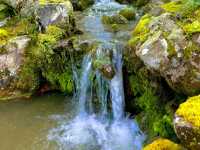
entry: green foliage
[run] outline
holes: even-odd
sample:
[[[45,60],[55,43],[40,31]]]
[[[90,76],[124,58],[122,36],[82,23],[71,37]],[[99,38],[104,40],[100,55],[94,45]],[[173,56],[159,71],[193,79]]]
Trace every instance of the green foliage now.
[[[129,80],[131,84],[131,89],[135,96],[136,105],[140,108],[140,113],[136,117],[137,120],[141,126],[142,129],[147,132],[148,137],[147,140],[148,140],[156,136],[159,136],[168,138],[172,138],[176,137],[173,128],[172,117],[173,119],[173,114],[169,108],[165,107],[166,103],[159,98],[156,92],[157,90],[158,89],[151,85],[153,84],[149,77],[148,71],[144,68],[140,68],[135,75],[130,76]]]

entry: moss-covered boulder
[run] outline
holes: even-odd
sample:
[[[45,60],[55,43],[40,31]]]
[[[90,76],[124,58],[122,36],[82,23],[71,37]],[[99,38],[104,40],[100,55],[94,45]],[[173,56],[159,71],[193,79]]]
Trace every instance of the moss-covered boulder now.
[[[175,130],[177,135],[181,141],[185,146],[186,147],[191,150],[196,150],[200,149],[200,94],[199,96],[195,96],[190,98],[185,102],[181,104],[176,112],[174,120],[174,124]]]
[[[200,69],[199,65],[200,65],[199,45],[193,42],[192,38],[188,38],[198,32],[196,28],[197,23],[195,21],[193,28],[195,28],[191,34],[192,27],[191,29],[192,24],[190,25],[177,19],[177,16],[173,14],[166,12],[157,17],[152,15],[147,14],[142,17],[134,29],[132,38],[129,42],[130,47],[132,47],[133,51],[143,62],[150,71],[165,78],[168,83],[175,91],[183,93],[187,95],[193,95],[199,93],[200,89],[200,82],[199,77]]]
[[[127,7],[125,8],[121,10],[120,10],[119,14],[123,16],[128,20],[132,20],[135,19],[136,15],[136,13],[134,9],[135,8]]]
[[[116,24],[124,24],[128,23],[128,20],[123,16],[119,14],[117,14],[110,16],[105,16],[107,15],[102,16],[102,19],[101,17],[103,24],[109,25]]]
[[[143,150],[184,150],[184,148],[177,144],[169,140],[160,138],[161,139],[158,139],[154,141],[150,144],[144,147]]]

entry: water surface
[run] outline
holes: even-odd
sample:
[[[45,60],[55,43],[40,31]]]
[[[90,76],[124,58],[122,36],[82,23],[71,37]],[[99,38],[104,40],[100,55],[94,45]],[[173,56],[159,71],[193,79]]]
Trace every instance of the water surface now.
[[[70,97],[66,97],[61,95],[55,94],[47,95],[40,97],[36,97],[29,100],[22,100],[20,99],[12,101],[4,102],[0,102],[0,150],[55,150],[59,149],[57,145],[53,142],[49,142],[47,136],[50,129],[58,125],[60,120],[69,120],[73,115],[74,108]]]

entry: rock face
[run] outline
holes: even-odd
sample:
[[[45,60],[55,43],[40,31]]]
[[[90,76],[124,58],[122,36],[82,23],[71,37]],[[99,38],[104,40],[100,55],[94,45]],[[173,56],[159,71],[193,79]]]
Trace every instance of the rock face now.
[[[17,78],[17,74],[19,70],[19,69],[23,62],[24,52],[24,51],[31,39],[29,37],[25,36],[19,36],[9,40],[8,44],[4,47],[6,49],[6,53],[2,55],[0,55],[0,84],[1,90],[4,90],[8,86],[10,85],[13,78]]]
[[[67,1],[63,3],[48,3],[40,5],[39,10],[38,8],[37,14],[40,20],[41,25],[45,28],[49,25],[52,24],[69,24],[70,22],[70,16],[73,10],[73,9],[72,5],[70,1]]]
[[[190,98],[184,103],[180,105],[175,115],[174,122],[174,126],[176,133],[178,137],[185,146],[186,147],[191,150],[196,150],[200,149],[200,109],[200,96],[197,96]]]
[[[165,13],[157,17],[145,15],[140,21],[133,32],[133,37],[130,41],[130,45],[136,45],[132,47],[134,47],[136,55],[139,57],[150,71],[160,75],[165,78],[168,83],[175,91],[184,93],[188,95],[192,95],[198,93],[200,90],[200,77],[199,79],[200,71],[200,56],[197,52],[193,51],[194,45],[191,41],[186,38],[185,32],[176,22],[174,17],[169,13]],[[188,50],[191,52],[189,56],[187,54]]]

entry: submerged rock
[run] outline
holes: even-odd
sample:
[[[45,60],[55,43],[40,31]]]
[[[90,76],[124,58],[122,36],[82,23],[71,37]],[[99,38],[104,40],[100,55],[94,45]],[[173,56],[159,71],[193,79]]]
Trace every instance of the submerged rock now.
[[[174,120],[174,126],[176,133],[178,137],[185,146],[186,147],[191,150],[196,150],[200,149],[200,94],[199,96],[195,96],[188,99],[185,103],[181,104],[176,112]]]

